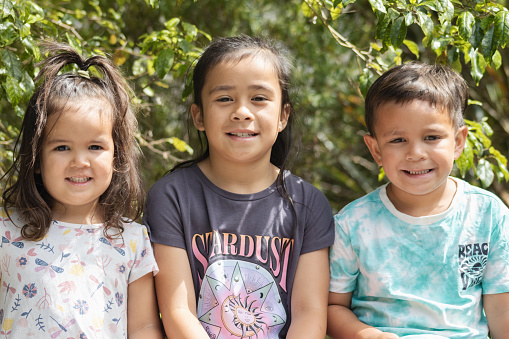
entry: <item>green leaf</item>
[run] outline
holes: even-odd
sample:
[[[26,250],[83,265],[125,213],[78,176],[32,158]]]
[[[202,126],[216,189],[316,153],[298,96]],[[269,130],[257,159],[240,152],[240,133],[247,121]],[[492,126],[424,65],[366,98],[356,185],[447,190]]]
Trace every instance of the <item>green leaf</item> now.
[[[410,51],[412,53],[418,58],[419,58],[419,50],[418,45],[414,42],[410,40],[406,40],[406,38],[403,42],[407,47]]]
[[[7,94],[7,98],[12,105],[14,106],[18,105],[18,104],[22,98],[24,93],[22,87],[17,79],[8,75],[4,83],[3,84],[5,90]]]
[[[494,68],[498,70],[502,64],[502,58],[500,53],[497,49],[492,57],[492,61],[494,66]]]
[[[180,22],[180,19],[178,18],[173,18],[169,20],[165,23],[166,28],[169,30],[176,27]]]
[[[303,1],[301,7],[302,12],[306,18],[311,18],[315,16],[315,15],[312,8],[309,6],[307,2]]]
[[[466,11],[461,13],[458,17],[457,22],[458,27],[460,36],[463,40],[468,41],[472,34],[473,30],[473,26],[475,22],[475,19],[471,12]]]
[[[458,159],[455,162],[457,166],[460,171],[462,177],[465,177],[466,172],[471,168],[473,167],[474,161],[474,155],[472,141],[468,139],[467,139],[462,153]]]
[[[391,42],[392,46],[397,47],[399,47],[403,42],[406,36],[407,32],[407,28],[404,21],[404,17],[399,17],[394,23],[392,26],[391,31]]]
[[[481,124],[483,129],[484,134],[489,137],[492,135],[493,135],[493,130],[489,124],[485,121],[484,120],[480,122],[482,123]]]
[[[423,13],[419,11],[417,11],[418,19],[419,24],[425,36],[428,36],[432,34],[434,26],[433,22],[429,16],[425,13]]]
[[[491,61],[491,56],[493,55],[496,50],[498,46],[495,39],[494,38],[494,27],[491,27],[485,35],[482,41],[481,46],[481,50],[482,54],[487,62]]]
[[[494,27],[494,38],[496,39],[497,45],[500,45],[504,49],[509,40],[509,13],[505,11],[501,11],[495,16]]]
[[[494,179],[494,174],[492,166],[488,161],[484,159],[480,159],[477,165],[476,170],[477,177],[481,180],[482,185],[484,188],[489,187],[492,183]]]
[[[436,7],[437,11],[439,14],[439,20],[442,25],[447,22],[451,22],[453,18],[454,14],[454,7],[450,0],[437,0],[436,3]]]
[[[5,49],[1,51],[1,57],[6,69],[8,75],[13,78],[17,80],[21,80],[23,76],[22,71],[22,65],[20,61],[16,55],[10,51],[6,49]]]
[[[197,36],[198,32],[198,30],[196,26],[188,23],[186,22],[182,22],[182,26],[184,29],[186,33],[186,35],[192,38],[194,38]]]
[[[0,45],[2,46],[6,46],[10,45],[19,38],[18,34],[13,24],[9,22],[4,22],[6,23],[0,23]]]
[[[462,65],[461,65],[459,48],[453,47],[448,51],[447,55],[448,61],[450,65],[456,72],[461,73]]]
[[[134,61],[132,68],[133,75],[138,76],[142,75],[146,70],[146,63],[144,59],[140,58]]]
[[[78,53],[82,54],[81,42],[73,35],[70,35],[70,34],[66,32],[65,34],[68,42],[71,47],[75,49]]]
[[[376,10],[382,13],[387,13],[386,9],[382,0],[369,0],[369,2],[374,10]]]
[[[172,67],[174,60],[174,53],[173,49],[164,49],[159,52],[155,61],[155,69],[158,75],[161,79],[169,72]]]
[[[413,18],[413,13],[410,11],[409,11],[404,15],[405,19],[405,24],[407,27],[411,25],[412,24],[414,19]]]
[[[331,18],[333,21],[337,19],[341,16],[342,8],[343,8],[341,4],[339,6],[331,8],[330,11]]]
[[[378,19],[375,38],[382,40],[383,40],[386,35],[386,32],[388,27],[390,23],[390,20],[388,16],[389,15],[383,14],[378,17]]]
[[[349,4],[353,3],[357,0],[342,0],[343,7],[345,7]],[[336,6],[336,2],[338,1],[335,1],[334,4],[334,6]]]
[[[359,85],[362,95],[365,96],[369,88],[372,84],[374,82],[372,73],[368,68],[364,68],[359,76]]]
[[[481,22],[476,20],[473,27],[472,31],[472,35],[470,37],[469,41],[472,47],[472,48],[477,49],[481,44],[484,34],[481,28]]]
[[[486,63],[483,57],[479,52],[478,54],[477,49],[470,48],[469,54],[471,65],[471,75],[478,86],[479,82],[483,76],[486,67]]]

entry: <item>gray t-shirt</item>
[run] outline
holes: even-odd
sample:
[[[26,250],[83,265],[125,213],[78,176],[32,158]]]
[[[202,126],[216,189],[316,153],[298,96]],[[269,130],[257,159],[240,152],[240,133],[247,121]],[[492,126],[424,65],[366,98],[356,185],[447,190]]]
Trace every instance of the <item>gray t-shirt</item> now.
[[[197,165],[177,170],[159,180],[149,192],[144,219],[153,242],[186,249],[190,263],[197,301],[197,316],[211,338],[220,338],[260,336],[267,338],[285,338],[290,322],[290,297],[299,255],[331,246],[334,239],[332,210],[325,196],[315,187],[298,177],[285,172],[285,182],[294,207],[294,212],[289,202],[281,196],[275,184],[260,192],[253,194],[236,194],[221,189],[208,180]]]

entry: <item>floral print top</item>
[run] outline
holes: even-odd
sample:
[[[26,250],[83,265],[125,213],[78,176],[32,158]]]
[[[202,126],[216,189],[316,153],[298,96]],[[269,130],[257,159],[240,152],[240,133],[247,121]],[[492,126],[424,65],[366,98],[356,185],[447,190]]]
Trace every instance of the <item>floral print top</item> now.
[[[48,233],[41,241],[25,241],[21,236],[21,228],[17,227],[23,225],[14,212],[11,216],[15,226],[2,210],[0,214],[0,338],[127,338],[127,299],[128,284],[151,272],[155,275],[158,270],[145,226],[135,223],[125,223],[122,237],[108,238],[104,236],[102,224],[84,225],[53,221]]]

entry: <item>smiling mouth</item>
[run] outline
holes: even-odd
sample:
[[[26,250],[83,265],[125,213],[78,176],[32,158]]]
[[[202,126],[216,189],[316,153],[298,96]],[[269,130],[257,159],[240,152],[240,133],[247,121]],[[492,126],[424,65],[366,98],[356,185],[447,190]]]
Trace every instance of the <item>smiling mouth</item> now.
[[[92,178],[90,177],[68,177],[67,180],[68,180],[75,183],[83,183],[88,181]]]
[[[238,137],[252,137],[258,135],[255,133],[229,133],[227,134],[233,136]]]
[[[417,171],[413,171],[403,170],[407,173],[413,175],[419,175],[428,173],[432,171],[431,169],[426,169],[428,170]]]

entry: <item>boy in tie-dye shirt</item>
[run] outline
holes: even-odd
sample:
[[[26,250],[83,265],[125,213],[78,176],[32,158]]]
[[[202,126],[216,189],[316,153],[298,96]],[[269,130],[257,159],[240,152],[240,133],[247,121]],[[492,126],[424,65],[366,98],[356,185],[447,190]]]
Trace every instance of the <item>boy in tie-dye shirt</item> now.
[[[390,69],[371,86],[366,98],[366,124],[370,133],[364,139],[374,159],[383,169],[390,182],[347,206],[335,216],[335,242],[330,252],[331,277],[328,314],[328,334],[334,338],[487,338],[489,330],[492,339],[508,338],[509,328],[509,210],[495,195],[449,176],[454,162],[462,153],[468,132],[463,120],[463,113],[467,104],[468,88],[464,80],[448,67],[413,62]]]

